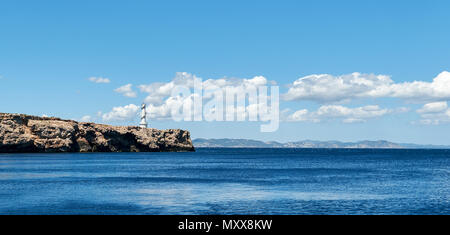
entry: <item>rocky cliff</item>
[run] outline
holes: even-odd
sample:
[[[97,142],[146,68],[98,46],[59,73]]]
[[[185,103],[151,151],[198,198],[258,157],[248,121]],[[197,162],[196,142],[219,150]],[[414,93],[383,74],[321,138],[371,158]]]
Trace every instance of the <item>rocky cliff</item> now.
[[[86,123],[56,118],[39,117],[20,114],[12,114],[0,113],[0,153],[33,152],[154,152],[177,151],[195,151],[188,131],[176,129],[164,130],[159,130],[151,128],[143,128],[131,126],[125,127],[121,127],[90,123]]]

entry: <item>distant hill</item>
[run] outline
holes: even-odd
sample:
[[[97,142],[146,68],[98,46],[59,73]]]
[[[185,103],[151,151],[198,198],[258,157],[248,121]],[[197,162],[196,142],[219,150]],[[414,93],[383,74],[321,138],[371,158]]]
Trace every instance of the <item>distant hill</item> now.
[[[344,142],[336,141],[322,141],[306,140],[294,142],[280,143],[281,142],[271,141],[267,142],[247,139],[204,139],[200,138],[193,140],[193,143],[196,148],[211,148],[215,147],[222,148],[238,148],[242,147],[249,148],[382,148],[386,149],[421,148],[434,149],[443,148],[448,149],[450,146],[434,145],[423,145],[413,144],[395,143],[383,140],[373,141]]]

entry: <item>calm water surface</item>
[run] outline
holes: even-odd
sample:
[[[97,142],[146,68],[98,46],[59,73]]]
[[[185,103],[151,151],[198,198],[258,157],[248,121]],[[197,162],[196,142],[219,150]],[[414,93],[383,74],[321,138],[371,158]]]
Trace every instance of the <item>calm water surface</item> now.
[[[379,150],[281,149],[199,149],[194,153],[106,153],[84,154],[0,154],[0,214],[450,214],[450,150]]]

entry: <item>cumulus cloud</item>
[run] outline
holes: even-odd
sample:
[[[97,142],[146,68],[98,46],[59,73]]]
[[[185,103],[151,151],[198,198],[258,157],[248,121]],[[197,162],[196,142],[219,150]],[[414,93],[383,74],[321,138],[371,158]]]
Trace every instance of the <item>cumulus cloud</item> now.
[[[192,74],[185,72],[178,72],[173,80],[169,82],[165,83],[160,83],[160,82],[143,85],[138,86],[141,92],[148,93],[148,95],[145,100],[146,103],[155,104],[162,104],[164,99],[170,97],[173,90],[176,86],[183,86],[193,90],[195,84],[200,85],[203,89],[207,93],[205,98],[209,98],[210,93],[207,91],[223,90],[224,92],[226,88],[235,88],[234,92],[238,90],[243,90],[250,87],[257,87],[267,85],[268,81],[265,77],[261,76],[256,76],[250,79],[227,78],[211,79],[204,80]]]
[[[256,104],[257,100],[249,95],[248,91],[253,89],[256,93],[259,87],[270,84],[272,85],[277,84],[273,81],[268,81],[264,76],[257,76],[248,79],[232,78],[228,78],[210,79],[204,80],[192,74],[184,72],[179,72],[170,82],[157,82],[149,84],[145,84],[137,86],[140,91],[148,94],[144,101],[147,105],[147,117],[153,119],[173,119],[171,118],[189,120],[200,116],[205,119],[215,117],[218,122],[222,120],[219,116],[220,110],[226,109],[225,115],[222,116],[224,120],[228,120],[231,109],[235,112],[238,120],[244,119],[250,117],[249,113],[257,109],[261,110],[266,109],[267,113],[262,112],[260,116],[260,120],[269,120],[270,110],[266,107],[268,102]],[[133,104],[122,107],[114,107],[112,111],[100,115],[104,121],[128,121],[135,118],[140,108]],[[210,104],[218,96],[226,103],[225,94],[234,94],[236,105],[235,107]],[[115,89],[114,91],[128,97],[137,97],[136,92],[132,90],[133,84],[128,84]],[[172,93],[181,87],[187,89],[188,94]],[[201,95],[194,90],[199,86],[203,89]],[[202,104],[193,105],[198,101]],[[270,99],[270,94],[265,98]]]
[[[428,103],[424,105],[421,109],[417,110],[418,113],[436,113],[443,112],[443,111],[447,110],[448,106],[447,107],[447,102],[434,102],[432,103]]]
[[[150,118],[163,119],[173,116],[172,110],[176,110],[183,106],[192,111],[194,102],[199,101],[203,102],[203,104],[207,104],[218,92],[223,95],[226,93],[236,94],[236,102],[238,103],[234,109],[238,118],[248,117],[249,109],[254,109],[255,107],[241,103],[244,99],[248,98],[248,102],[253,104],[257,100],[252,100],[250,96],[239,96],[251,90],[255,91],[262,86],[268,85],[269,81],[264,76],[256,76],[250,79],[228,78],[210,79],[204,80],[192,74],[184,72],[179,72],[170,82],[164,83],[154,83],[138,86],[141,92],[148,93],[145,101],[148,105],[147,111],[148,111]],[[172,91],[179,86],[184,87],[192,93],[185,97],[172,94]],[[194,86],[200,86],[203,90],[203,96],[196,100],[195,97],[199,95],[195,93]],[[202,110],[194,110],[186,115],[202,115]],[[206,113],[212,114],[217,107],[211,107],[211,110],[206,110]],[[228,110],[232,109],[228,106]],[[274,83],[270,81],[270,84]]]
[[[420,123],[422,124],[429,125],[436,125],[450,122],[450,108],[448,108],[447,102],[432,102],[434,103],[429,103],[425,104],[422,108],[417,110],[421,117]]]
[[[92,117],[88,115],[83,116],[80,120],[82,122],[90,122],[92,119]]]
[[[434,78],[432,82],[417,81],[411,82],[395,83],[388,75],[380,75],[355,73],[339,76],[335,76],[327,74],[313,75],[306,76],[298,79],[291,84],[287,93],[283,94],[283,98],[288,101],[295,100],[309,100],[326,103],[345,101],[361,98],[375,98],[386,97],[399,98],[417,101],[442,101],[450,99],[450,72],[444,71]]]
[[[168,119],[174,116],[176,116],[180,113],[182,113],[182,108],[187,109],[192,111],[190,112],[186,112],[182,118],[189,116],[192,116],[194,112],[199,112],[193,109],[193,93],[192,95],[185,97],[180,96],[170,97],[167,99],[160,105],[149,104],[146,109],[148,117],[152,119]]]
[[[390,113],[401,113],[408,112],[410,108],[404,107],[389,109],[383,109],[376,105],[371,105],[353,108],[342,106],[335,103],[367,98],[398,98],[410,101],[426,103],[421,109],[417,110],[422,119],[421,121],[435,124],[445,122],[448,109],[446,101],[450,99],[450,73],[444,71],[430,82],[420,81],[397,83],[392,80],[390,76],[384,75],[355,73],[338,76],[326,74],[311,75],[300,78],[293,82],[286,93],[281,96],[286,101],[304,100],[315,101],[323,105],[315,111],[310,111],[306,109],[299,110],[291,114],[283,113],[288,117],[283,120],[321,122],[330,119],[337,119],[345,123],[364,122],[369,119],[383,116]],[[269,85],[277,85],[263,76],[257,76],[250,78],[233,78],[203,79],[192,74],[179,71],[173,79],[167,82],[159,82],[137,86],[140,92],[148,93],[144,101],[147,105],[148,117],[154,119],[165,119],[173,117],[175,111],[183,107],[191,111],[187,115],[195,116],[207,113],[212,115],[219,107],[227,110],[223,118],[227,120],[231,114],[239,119],[248,118],[251,112],[260,108],[253,99],[245,100],[249,90],[256,89]],[[135,104],[122,107],[115,107],[111,112],[100,115],[105,120],[124,120],[134,118],[139,109]],[[227,104],[223,107],[204,106],[218,93],[223,94],[233,93],[237,95],[236,100],[237,107],[231,107]],[[113,90],[127,97],[138,97],[131,83]],[[181,96],[172,92],[179,86],[186,88],[189,92],[189,96]],[[200,100],[205,110],[194,110],[194,103]],[[202,86],[203,96],[199,98],[194,88]],[[237,114],[228,113],[232,108]]]
[[[131,104],[124,106],[114,107],[110,112],[103,114],[102,115],[102,119],[105,121],[122,121],[131,120],[137,116],[140,109],[137,105]]]
[[[368,119],[379,117],[383,116],[392,112],[392,110],[388,109],[383,109],[376,105],[370,105],[361,107],[353,108],[349,108],[344,106],[338,105],[323,105],[317,111],[311,112],[306,109],[299,110],[288,116],[287,121],[297,121],[320,122],[325,120],[336,119],[340,120],[345,123],[349,123],[364,122]]]
[[[132,84],[129,84],[122,86],[114,90],[114,91],[123,95],[127,97],[133,98],[137,97],[137,93],[136,92],[132,90]]]
[[[148,95],[145,99],[145,102],[151,104],[162,104],[164,99],[170,97],[173,89],[177,86],[185,86],[189,88],[193,88],[195,81],[200,81],[201,79],[191,74],[184,72],[178,72],[173,80],[169,82],[165,83],[159,82],[148,84],[140,85],[138,86],[141,92],[148,93]]]
[[[393,82],[389,76],[383,75],[353,73],[346,75],[338,76],[328,75],[330,74],[311,75],[300,78],[293,83],[286,94],[284,94],[284,99],[289,100],[312,100],[322,102],[334,102],[369,96],[379,96],[386,94],[386,90]]]
[[[88,79],[88,80],[94,83],[110,83],[110,79],[101,77],[91,77],[89,78]]]

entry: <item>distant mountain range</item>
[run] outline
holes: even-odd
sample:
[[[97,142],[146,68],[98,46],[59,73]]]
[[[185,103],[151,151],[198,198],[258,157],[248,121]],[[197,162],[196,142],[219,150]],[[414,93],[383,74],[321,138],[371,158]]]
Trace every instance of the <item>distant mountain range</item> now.
[[[192,141],[196,148],[215,148],[213,147],[222,148],[373,148],[396,149],[400,149],[411,148],[416,149],[421,148],[434,149],[438,149],[442,148],[449,149],[450,146],[436,145],[404,144],[406,143],[395,143],[383,140],[373,141],[344,142],[336,141],[322,141],[306,140],[294,142],[280,143],[281,142],[271,141],[267,142],[248,139],[205,139],[199,138]]]

